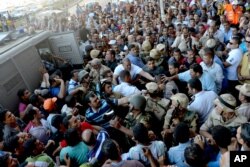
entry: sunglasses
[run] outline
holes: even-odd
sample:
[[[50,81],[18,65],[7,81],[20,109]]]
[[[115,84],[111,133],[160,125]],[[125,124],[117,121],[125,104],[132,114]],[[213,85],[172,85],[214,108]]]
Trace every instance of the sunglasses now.
[[[246,43],[250,43],[250,41],[245,40]]]

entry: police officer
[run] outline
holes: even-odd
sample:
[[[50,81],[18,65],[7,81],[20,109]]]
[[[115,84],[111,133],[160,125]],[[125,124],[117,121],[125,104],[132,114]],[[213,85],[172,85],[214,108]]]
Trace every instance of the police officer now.
[[[232,132],[236,133],[236,128],[247,121],[246,117],[242,115],[238,114],[239,113],[235,110],[236,108],[236,101],[235,97],[230,94],[223,94],[219,96],[214,102],[216,105],[216,106],[212,111],[208,118],[205,122],[201,127],[200,130],[200,134],[209,139],[212,144],[214,143],[214,141],[211,134],[209,132],[211,129],[212,128],[218,125],[221,125],[231,129]]]

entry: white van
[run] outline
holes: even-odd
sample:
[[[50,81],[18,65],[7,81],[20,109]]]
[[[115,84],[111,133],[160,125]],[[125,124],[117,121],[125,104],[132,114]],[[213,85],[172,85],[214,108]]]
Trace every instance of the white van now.
[[[0,18],[3,17],[5,17],[7,20],[9,16],[9,12],[6,10],[0,10]]]
[[[18,102],[17,91],[21,88],[26,88],[33,92],[37,88],[38,88],[41,80],[41,76],[39,70],[42,64],[40,55],[44,50],[49,51],[58,56],[60,55],[63,59],[67,60],[76,65],[78,64],[82,64],[82,56],[80,55],[78,43],[76,41],[74,32],[67,32],[55,34],[51,32],[45,31],[41,31],[35,35],[23,37],[2,46],[0,46],[0,98],[0,105],[13,111],[17,111]]]

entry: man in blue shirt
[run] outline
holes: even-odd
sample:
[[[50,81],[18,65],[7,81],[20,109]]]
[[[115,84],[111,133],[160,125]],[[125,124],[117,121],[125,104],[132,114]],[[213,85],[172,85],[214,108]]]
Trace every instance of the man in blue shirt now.
[[[187,165],[185,163],[184,152],[185,148],[189,146],[191,144],[189,140],[189,127],[184,123],[179,123],[175,129],[173,135],[173,136],[175,140],[178,144],[179,145],[170,148],[168,152],[168,157],[171,164],[174,164],[179,167],[187,167]]]
[[[104,128],[108,128],[109,126],[109,124],[110,118],[106,117],[105,119],[105,115],[110,112],[111,112],[112,108],[110,106],[105,100],[101,100],[92,92],[90,92],[90,93],[86,95],[86,101],[90,107],[87,110],[85,115],[86,117],[87,122],[91,123],[92,124],[100,126]],[[114,104],[115,106],[118,103],[116,99],[113,99],[112,101]]]
[[[199,78],[202,84],[202,89],[208,91],[215,91],[213,92],[217,93],[217,88],[215,83],[215,79],[207,72],[202,69],[201,65],[197,64],[194,64],[190,66],[190,69],[184,72],[178,74],[171,77],[164,77],[163,80],[167,80],[180,79],[178,80],[188,82],[190,79],[195,78]]]
[[[140,67],[141,68],[143,68],[145,64],[143,62],[141,58],[140,56],[139,58],[139,46],[136,44],[131,44],[128,46],[129,54],[128,53],[127,57],[131,62],[131,63]]]
[[[88,122],[91,124],[100,126],[106,129],[110,127],[109,122],[112,118],[112,107],[108,104],[106,100],[100,99],[98,98],[94,92],[90,92],[86,95],[85,100],[86,102],[89,106],[90,107],[86,110],[86,114],[85,114],[87,122]],[[109,99],[110,103],[113,103],[110,105],[114,105],[116,106],[128,103],[128,98],[126,97],[119,99]]]

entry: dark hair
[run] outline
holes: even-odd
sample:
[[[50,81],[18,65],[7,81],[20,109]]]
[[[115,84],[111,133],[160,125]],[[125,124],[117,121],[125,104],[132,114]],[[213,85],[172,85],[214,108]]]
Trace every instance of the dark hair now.
[[[133,135],[135,139],[136,140],[140,143],[143,144],[147,144],[149,143],[148,132],[147,128],[143,125],[145,124],[139,123],[138,123],[132,128],[133,130]]]
[[[116,54],[115,50],[109,49],[111,50],[107,50],[109,51],[111,55],[115,56]]]
[[[193,18],[188,19],[191,21],[191,20],[195,21],[195,19]]]
[[[106,75],[112,72],[109,68],[108,70],[104,70],[101,75],[102,75],[103,78],[106,78],[108,76]]]
[[[231,25],[230,28],[234,28],[238,31],[239,30],[239,26],[235,25]]]
[[[65,133],[65,139],[68,145],[70,146],[74,146],[78,144],[80,141],[81,143],[81,138],[79,134],[78,133],[77,129],[73,128],[68,129]]]
[[[67,129],[69,125],[69,121],[72,117],[72,115],[67,115],[69,116],[64,117],[62,121],[63,124],[66,129]]]
[[[202,65],[200,65],[196,63],[192,64],[190,67],[190,69],[194,69],[192,70],[197,73],[197,72],[201,74],[202,75],[203,74],[203,70],[201,66]]]
[[[186,31],[187,29],[189,33],[189,28],[186,26],[185,25],[182,29],[182,31],[186,29]]]
[[[215,126],[212,130],[212,136],[218,146],[222,148],[227,148],[228,146],[229,144],[230,146],[231,140],[231,131],[227,128],[221,125],[217,125],[219,126]]]
[[[36,104],[39,100],[39,95],[33,94],[29,97],[29,102],[34,106],[36,106]]]
[[[33,152],[36,148],[36,141],[37,139],[33,137],[24,142],[23,146],[25,151],[26,156],[30,156],[34,154]]]
[[[51,125],[54,127],[58,130],[60,129],[60,124],[63,124],[64,116],[62,115],[56,115],[52,117],[51,121]]]
[[[178,62],[176,62],[172,61],[174,62],[169,62],[168,64],[169,66],[173,66],[174,68],[178,68],[179,70],[179,66],[180,66]]]
[[[7,153],[2,156],[0,156],[0,166],[4,167],[8,166],[7,162],[10,155],[10,154]]]
[[[131,44],[129,45],[128,46],[128,50],[130,51],[134,48],[138,46],[135,44]]]
[[[233,38],[232,36],[232,40],[236,41],[236,42],[239,46],[240,42],[240,38],[238,36],[234,36]]]
[[[37,114],[37,111],[33,109],[29,109],[26,115],[27,115],[27,119],[30,121],[34,119],[36,114]]]
[[[21,88],[23,89],[19,89],[17,93],[17,97],[18,96],[20,100],[22,100],[22,96],[24,96],[24,94],[27,89]]]
[[[182,122],[178,124],[175,129],[173,133],[173,136],[176,142],[179,143],[185,143],[189,140],[189,136],[190,134],[188,125]]]
[[[105,82],[104,80],[101,84],[101,91],[104,92],[105,90],[105,86],[107,85],[111,85],[112,87],[112,82],[107,80]]]
[[[129,71],[127,70],[122,70],[119,75],[121,80],[124,81],[125,81],[125,78],[131,76]]]
[[[249,103],[250,101],[250,97],[249,96],[245,96],[245,100]]]
[[[73,70],[70,72],[70,76],[71,78],[74,77],[74,73],[79,72],[79,70]]]
[[[74,107],[76,103],[76,99],[75,96],[71,95],[69,95],[65,97],[65,104],[69,107]]]
[[[5,109],[1,109],[0,112],[0,124],[4,124],[2,123],[5,121],[5,117],[6,113],[10,110]]]
[[[245,123],[241,125],[241,134],[240,135],[241,137],[248,147],[250,147],[250,123]]]
[[[97,95],[92,91],[91,91],[88,93],[87,94],[84,99],[85,99],[85,103],[87,104],[90,103],[90,98],[93,98]]]
[[[166,27],[169,28],[171,27],[174,28],[174,25],[172,24],[170,24]]]
[[[118,160],[119,158],[119,150],[118,150],[116,145],[114,141],[110,139],[106,139],[103,143],[102,148],[102,150],[101,148],[103,155],[104,153],[105,158],[113,160]]]
[[[15,136],[11,136],[8,138],[4,140],[4,149],[5,151],[14,152],[17,147],[18,147],[19,143],[18,142],[19,138],[16,134]]]
[[[214,50],[210,48],[206,48],[208,47],[204,48],[204,51],[205,55],[209,55],[213,60],[214,58]]]
[[[151,57],[147,57],[146,60],[146,62],[152,61],[156,60]]]
[[[199,145],[195,143],[192,143],[190,146],[186,147],[184,151],[184,155],[186,162],[189,166],[196,167],[201,167],[205,166],[204,158],[203,155],[203,151]]]
[[[188,82],[189,86],[194,89],[195,89],[199,92],[202,91],[202,85],[201,81],[197,78],[192,78],[194,79],[190,79]]]
[[[181,54],[181,50],[179,48],[175,48],[173,51]]]

